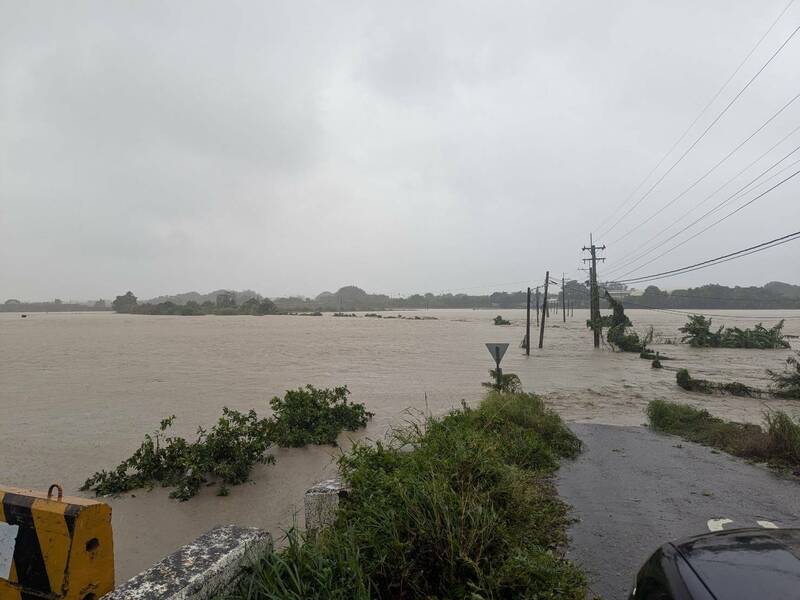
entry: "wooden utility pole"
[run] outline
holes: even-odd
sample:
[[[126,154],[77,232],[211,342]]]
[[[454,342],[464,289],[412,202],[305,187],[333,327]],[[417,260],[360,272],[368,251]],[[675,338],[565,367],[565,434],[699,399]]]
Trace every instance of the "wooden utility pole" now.
[[[544,328],[545,328],[546,313],[543,309],[540,327],[539,346],[540,349],[543,348]],[[549,275],[549,271],[547,271],[544,285],[543,306],[546,306],[548,303],[548,293]]]
[[[529,286],[527,289],[527,299],[526,322],[526,328],[525,343],[526,355],[530,355],[530,348],[531,318],[530,320],[531,312],[531,289]]]
[[[536,323],[538,327],[540,320],[539,314],[540,310],[540,298],[539,287],[537,287],[536,290]]]
[[[598,246],[594,244],[591,233],[590,235],[590,243],[589,247],[584,246],[583,251],[590,251],[591,258],[583,258],[584,262],[591,262],[590,273],[590,318],[592,322],[593,335],[594,339],[594,347],[599,349],[600,343],[600,331],[599,322],[600,318],[599,303],[599,293],[597,281],[597,260],[605,261],[605,258],[598,258],[596,254],[598,249],[605,250],[606,246]]]
[[[566,323],[566,313],[567,309],[566,304],[566,294],[565,279],[565,275],[562,271],[562,309],[563,322]]]

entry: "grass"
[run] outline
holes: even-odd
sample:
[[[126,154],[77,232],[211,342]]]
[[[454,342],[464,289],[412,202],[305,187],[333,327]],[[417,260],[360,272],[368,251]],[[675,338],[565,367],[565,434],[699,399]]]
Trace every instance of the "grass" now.
[[[649,402],[646,410],[650,425],[655,430],[678,435],[690,441],[714,447],[734,455],[766,463],[777,468],[796,470],[800,468],[800,423],[782,411],[766,412],[764,426],[727,421],[711,415],[708,411],[683,404],[659,400]]]
[[[476,598],[583,599],[587,593],[583,573],[561,555],[568,519],[565,507],[557,497],[550,478],[561,458],[576,456],[582,445],[557,416],[532,394],[490,392],[476,410],[465,406],[442,418],[430,418],[395,431],[382,443],[358,444],[340,459],[340,472],[351,488],[349,495],[342,500],[335,524],[312,538],[291,530],[286,549],[265,555],[256,567],[243,574],[229,599],[256,599],[389,598]]]

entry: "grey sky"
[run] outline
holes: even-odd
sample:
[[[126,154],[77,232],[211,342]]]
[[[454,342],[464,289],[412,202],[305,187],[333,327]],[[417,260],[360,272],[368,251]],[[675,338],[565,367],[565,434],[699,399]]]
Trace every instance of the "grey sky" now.
[[[734,69],[788,1],[468,2],[38,2],[0,0],[0,298],[38,299],[108,297],[131,288],[139,296],[223,287],[255,289],[267,295],[310,294],[352,283],[376,292],[401,293],[520,288],[527,281],[539,283],[545,268],[574,275],[589,232],[631,192]],[[677,195],[800,90],[800,33],[688,156],[620,226],[600,240],[609,244]],[[719,226],[637,273],[645,274],[689,264],[800,229],[800,175]],[[800,124],[799,100],[703,183],[656,218],[608,250],[608,269]],[[800,284],[800,242],[661,283],[665,288],[710,282],[749,285],[779,279]],[[685,148],[800,22],[800,2],[789,11],[681,147]],[[800,143],[800,131],[707,204],[711,207]]]

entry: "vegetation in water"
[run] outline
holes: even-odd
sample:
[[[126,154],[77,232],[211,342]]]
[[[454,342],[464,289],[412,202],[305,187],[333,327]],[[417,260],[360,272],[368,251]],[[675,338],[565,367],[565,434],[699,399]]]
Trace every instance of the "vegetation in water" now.
[[[267,554],[242,574],[228,600],[309,599],[428,598],[455,599],[469,598],[585,599],[588,590],[582,571],[564,558],[561,549],[566,541],[567,510],[557,497],[550,477],[563,457],[575,457],[581,445],[555,412],[546,409],[541,399],[528,393],[508,394],[491,392],[476,410],[464,406],[443,418],[430,418],[395,431],[384,443],[358,444],[340,459],[340,472],[351,490],[340,502],[335,524],[312,537],[290,532],[287,547]]]
[[[335,444],[337,436],[344,430],[353,431],[366,425],[368,420],[375,414],[366,411],[364,404],[348,402],[349,389],[345,386],[323,389],[308,385],[306,387],[287,391],[283,398],[275,397],[270,401],[274,416],[269,431],[271,441],[282,447],[297,447],[309,444]]]
[[[481,383],[483,386],[497,392],[510,393],[518,393],[522,392],[522,384],[520,379],[515,373],[502,373],[499,380],[497,376],[498,374],[496,369],[489,369],[490,381]]]
[[[701,379],[696,379],[691,377],[687,369],[679,369],[676,374],[676,380],[678,385],[685,390],[709,394],[717,393],[749,397],[757,397],[762,394],[761,390],[751,387],[739,382],[719,383]]]
[[[96,495],[115,495],[139,488],[151,488],[157,484],[174,488],[169,497],[187,500],[196,494],[202,485],[210,479],[221,481],[219,493],[225,496],[228,485],[237,485],[246,482],[253,465],[274,462],[274,458],[266,453],[270,446],[268,434],[270,425],[268,419],[259,419],[254,411],[245,414],[224,407],[222,416],[209,432],[199,427],[194,443],[178,436],[169,436],[167,432],[174,422],[174,415],[161,421],[159,429],[152,434],[146,435],[144,441],[134,454],[111,471],[100,470],[85,481],[81,489],[94,491]]]
[[[776,371],[769,369],[767,371],[768,376],[773,380],[770,386],[770,391],[773,395],[784,398],[795,399],[800,399],[800,352],[795,356],[791,356],[787,357],[785,371]]]
[[[687,440],[718,448],[734,455],[770,464],[774,467],[791,469],[796,472],[800,465],[800,423],[781,411],[766,412],[764,426],[727,421],[710,415],[707,410],[698,409],[688,405],[660,400],[655,400],[648,403],[647,412],[650,425],[653,429],[682,436]]]
[[[505,319],[500,315],[497,315],[493,320],[494,325],[510,325],[510,321]]]
[[[168,430],[174,425],[175,415],[161,421],[160,426],[153,434],[148,434],[137,451],[111,471],[101,470],[87,479],[81,489],[94,491],[96,495],[115,495],[139,488],[151,488],[158,484],[174,488],[169,497],[186,500],[197,494],[201,486],[209,482],[219,482],[218,495],[228,495],[229,486],[246,482],[255,464],[274,463],[274,458],[266,452],[273,443],[283,447],[309,444],[333,444],[341,431],[365,426],[372,413],[366,411],[363,404],[349,403],[347,387],[321,389],[310,386],[287,391],[283,399],[276,397],[271,400],[274,415],[270,418],[259,418],[254,410],[244,413],[223,407],[223,415],[211,429],[198,428],[196,440],[191,443],[182,437],[169,435]]]
[[[759,323],[753,329],[727,328],[721,325],[716,331],[712,331],[712,319],[701,315],[689,315],[689,321],[678,330],[685,334],[681,341],[687,342],[694,347],[773,349],[787,348],[791,345],[786,341],[782,331],[784,324],[783,320],[779,321],[776,325],[768,329]]]
[[[605,291],[605,298],[612,309],[612,315],[601,317],[600,328],[608,327],[607,340],[618,351],[626,352],[645,353],[647,344],[652,340],[652,328],[646,338],[641,338],[638,333],[632,330],[632,322],[625,314],[623,304]],[[591,327],[593,322],[587,322],[587,326]]]

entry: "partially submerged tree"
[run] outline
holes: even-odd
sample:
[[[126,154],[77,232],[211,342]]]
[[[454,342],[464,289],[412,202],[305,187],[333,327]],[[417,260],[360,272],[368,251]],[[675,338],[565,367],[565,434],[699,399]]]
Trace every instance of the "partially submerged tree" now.
[[[643,340],[632,328],[632,323],[625,313],[623,304],[612,296],[606,290],[605,297],[613,312],[611,316],[603,318],[603,325],[608,326],[607,341],[615,348],[624,352],[633,352],[642,353],[646,350],[646,346],[652,336],[652,332]]]
[[[779,321],[776,325],[768,329],[760,323],[749,329],[719,327],[716,331],[712,331],[712,320],[702,315],[689,315],[689,321],[678,330],[685,334],[681,341],[687,342],[694,347],[772,349],[789,348],[789,344],[785,339],[782,331],[784,324],[783,320]]]

